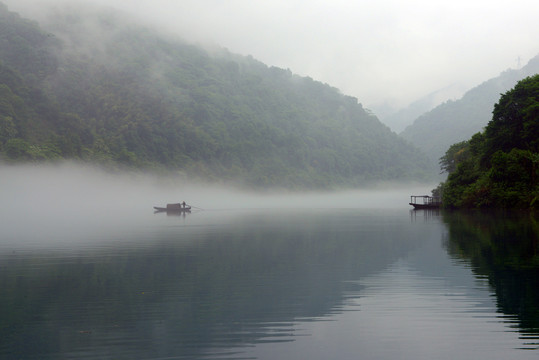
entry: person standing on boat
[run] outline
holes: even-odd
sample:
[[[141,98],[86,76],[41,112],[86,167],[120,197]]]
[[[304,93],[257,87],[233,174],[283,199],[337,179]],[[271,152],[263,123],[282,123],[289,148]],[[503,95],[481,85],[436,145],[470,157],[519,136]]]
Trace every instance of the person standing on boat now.
[[[184,200],[182,203],[183,208],[187,207],[186,206],[186,204]]]

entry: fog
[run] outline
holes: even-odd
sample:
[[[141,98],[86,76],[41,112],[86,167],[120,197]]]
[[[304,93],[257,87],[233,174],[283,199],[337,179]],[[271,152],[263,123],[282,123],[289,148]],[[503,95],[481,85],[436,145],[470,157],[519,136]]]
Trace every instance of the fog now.
[[[454,84],[466,90],[496,76],[507,68],[517,68],[539,53],[539,42],[537,44],[539,3],[531,0],[518,0],[510,2],[477,0],[435,1],[415,0],[411,1],[383,0],[373,2],[338,0],[327,1],[277,0],[272,1],[248,0],[217,1],[212,0],[2,0],[13,10],[36,16],[42,12],[37,4],[54,3],[89,3],[121,9],[149,24],[155,25],[193,42],[218,44],[237,54],[250,55],[269,65],[289,69],[302,76],[308,76],[338,88],[344,93],[358,98],[362,104],[376,112],[384,106],[398,109],[425,95]]]
[[[273,192],[260,193],[240,191],[230,188],[190,183],[175,178],[137,173],[112,173],[87,165],[67,163],[53,165],[34,165],[0,166],[0,198],[2,202],[0,209],[0,246],[8,244],[30,244],[69,241],[75,231],[79,239],[94,240],[102,239],[105,232],[109,239],[114,239],[117,233],[125,233],[126,229],[136,232],[151,231],[155,227],[187,225],[191,226],[232,216],[241,216],[247,212],[267,210],[302,211],[309,209],[326,209],[330,211],[352,209],[375,209],[400,208],[404,211],[409,210],[408,202],[410,193],[428,193],[434,185],[417,184],[397,185],[384,184],[374,188],[352,191],[308,193]],[[193,206],[193,212],[184,216],[168,216],[164,213],[154,213],[153,206],[164,206],[168,203],[176,203],[184,201]],[[86,232],[87,236],[80,236],[80,232]]]

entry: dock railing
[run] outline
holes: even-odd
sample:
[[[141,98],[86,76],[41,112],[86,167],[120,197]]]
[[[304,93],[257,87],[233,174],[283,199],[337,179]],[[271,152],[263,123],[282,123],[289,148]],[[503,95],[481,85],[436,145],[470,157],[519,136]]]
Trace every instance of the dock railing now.
[[[422,195],[416,196],[418,195],[412,195],[411,197],[410,204],[415,204],[426,205],[435,207],[436,206],[441,206],[442,202],[441,201],[441,197],[437,196]]]

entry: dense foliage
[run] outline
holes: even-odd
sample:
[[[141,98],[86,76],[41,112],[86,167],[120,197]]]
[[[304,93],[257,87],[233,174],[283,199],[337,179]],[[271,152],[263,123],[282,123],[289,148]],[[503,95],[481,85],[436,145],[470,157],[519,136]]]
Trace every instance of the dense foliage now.
[[[267,66],[250,57],[237,56],[223,49],[206,50],[134,25],[115,12],[80,12],[74,8],[56,14],[47,22],[35,23],[24,19],[0,5],[0,102],[0,156],[9,161],[52,159],[77,159],[115,166],[169,170],[194,177],[224,181],[239,180],[250,186],[321,187],[356,186],[372,180],[417,179],[428,177],[432,169],[420,151],[399,138],[364,109],[355,98],[342,95],[338,90],[309,78],[296,76],[291,71]]]
[[[506,70],[497,77],[489,80],[470,90],[459,100],[448,101],[440,105],[416,119],[414,123],[405,129],[400,135],[411,142],[430,155],[432,161],[436,162],[452,144],[468,139],[474,134],[483,130],[492,117],[493,104],[497,102],[501,94],[506,92],[515,86],[518,81],[539,72],[539,56],[537,56],[521,69]]]
[[[489,207],[512,208],[539,208],[539,74],[520,81],[513,89],[502,95],[499,101],[494,107],[493,116],[484,132],[475,134],[470,140],[452,145],[441,160],[442,169],[449,171],[447,182],[442,185],[444,205],[450,207]]]

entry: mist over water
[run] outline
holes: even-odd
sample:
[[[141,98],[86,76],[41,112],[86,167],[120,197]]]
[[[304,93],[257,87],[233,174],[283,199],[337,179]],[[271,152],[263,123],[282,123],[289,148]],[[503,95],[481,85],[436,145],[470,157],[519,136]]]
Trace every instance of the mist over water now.
[[[371,208],[375,209],[396,208],[406,209],[410,193],[427,193],[434,185],[402,185],[388,184],[369,189],[329,192],[241,191],[237,189],[193,183],[184,180],[139,173],[111,173],[95,167],[70,163],[55,165],[25,165],[0,167],[0,193],[3,205],[0,209],[2,227],[1,234],[3,238],[10,238],[19,243],[39,237],[42,242],[54,242],[70,236],[70,229],[86,229],[89,236],[129,225],[136,228],[155,220],[152,206],[164,206],[168,203],[185,202],[193,206],[193,211],[219,212],[223,215],[240,210],[273,209],[342,209]]]

